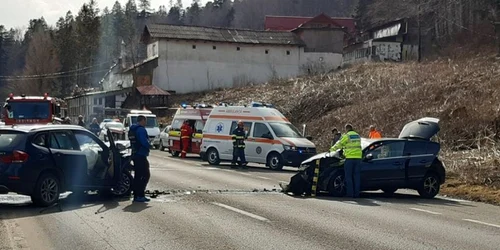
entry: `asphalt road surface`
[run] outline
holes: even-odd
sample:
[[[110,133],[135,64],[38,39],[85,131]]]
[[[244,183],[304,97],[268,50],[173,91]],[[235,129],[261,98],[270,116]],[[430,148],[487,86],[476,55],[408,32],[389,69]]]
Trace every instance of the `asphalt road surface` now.
[[[148,204],[134,204],[129,200],[110,200],[97,195],[69,195],[61,201],[60,206],[44,210],[32,206],[27,197],[12,195],[0,196],[0,249],[198,249],[435,249],[500,249],[500,207],[442,197],[431,200],[420,199],[414,192],[400,191],[390,198],[376,192],[364,193],[360,199],[337,198],[322,196],[315,198],[296,198],[280,193],[279,182],[288,180],[294,173],[292,168],[277,173],[256,165],[248,170],[232,170],[227,166],[213,167],[193,158],[188,160],[173,159],[167,152],[153,151],[150,157],[152,177],[148,189],[164,192]]]

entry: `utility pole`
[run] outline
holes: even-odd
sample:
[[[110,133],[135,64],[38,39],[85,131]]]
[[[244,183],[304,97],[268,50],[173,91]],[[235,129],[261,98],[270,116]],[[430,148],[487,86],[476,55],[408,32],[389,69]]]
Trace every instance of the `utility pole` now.
[[[496,18],[495,22],[496,40],[498,48],[497,57],[500,58],[500,0],[497,0],[496,3]]]
[[[422,51],[421,48],[422,43],[421,34],[421,0],[418,0],[418,10],[417,17],[418,35],[418,62],[421,62],[421,57],[422,59],[421,52]],[[498,0],[499,1],[500,3],[500,0]]]

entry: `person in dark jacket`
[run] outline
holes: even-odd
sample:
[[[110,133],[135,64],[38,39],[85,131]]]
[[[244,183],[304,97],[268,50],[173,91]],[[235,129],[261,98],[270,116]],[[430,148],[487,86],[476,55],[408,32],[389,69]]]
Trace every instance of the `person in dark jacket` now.
[[[100,129],[100,127],[98,123],[97,118],[93,118],[92,124],[88,127],[90,127],[90,131],[94,133],[95,135],[99,135]]]
[[[85,128],[86,127],[84,121],[83,120],[83,116],[81,115],[79,115],[78,120],[78,125]]]
[[[245,156],[245,145],[246,133],[244,129],[244,124],[242,121],[238,121],[238,124],[236,129],[232,132],[233,150],[233,157],[231,165],[231,168],[237,168],[237,161],[239,157],[240,159],[242,168],[247,168],[247,164]]]
[[[342,137],[341,133],[339,133],[337,128],[333,128],[332,131],[333,138],[332,141],[331,146],[335,145],[336,144],[339,139],[340,141],[341,135]]]
[[[133,186],[134,198],[133,202],[148,202],[151,200],[145,197],[145,190],[150,178],[150,170],[149,163],[147,159],[149,155],[150,149],[150,145],[147,132],[145,128],[146,122],[147,121],[145,116],[140,115],[137,119],[137,124],[133,124],[130,128],[128,134],[132,149],[132,158],[134,165],[134,169],[135,173]]]

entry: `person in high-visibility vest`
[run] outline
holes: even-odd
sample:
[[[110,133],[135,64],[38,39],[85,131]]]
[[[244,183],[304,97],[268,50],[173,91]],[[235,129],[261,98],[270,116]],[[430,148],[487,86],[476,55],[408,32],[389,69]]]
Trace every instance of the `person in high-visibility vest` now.
[[[191,127],[188,122],[189,121],[185,121],[183,125],[181,127],[181,145],[182,149],[181,154],[181,158],[186,158],[186,155],[189,149],[189,147],[191,143],[191,138],[193,131]]]
[[[352,125],[348,124],[345,127],[346,133],[342,135],[341,139],[333,146],[331,147],[330,151],[333,152],[342,149],[345,157],[344,169],[345,177],[345,183],[347,190],[347,196],[355,198],[359,197],[360,191],[360,182],[362,151],[361,142],[361,138],[359,134],[353,130]]]
[[[233,151],[233,157],[231,165],[231,168],[237,168],[237,161],[239,157],[240,159],[242,168],[247,168],[247,162],[245,156],[245,145],[246,133],[244,129],[244,125],[243,121],[238,121],[237,126],[237,128],[232,131]]]
[[[381,133],[381,132],[376,129],[375,125],[371,125],[370,127],[369,136],[370,139],[380,139],[382,138]]]

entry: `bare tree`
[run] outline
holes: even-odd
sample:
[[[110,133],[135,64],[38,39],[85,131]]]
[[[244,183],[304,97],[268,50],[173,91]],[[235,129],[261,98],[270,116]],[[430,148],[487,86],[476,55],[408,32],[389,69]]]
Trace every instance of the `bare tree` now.
[[[59,95],[60,87],[55,77],[45,76],[39,76],[42,75],[52,74],[59,71],[61,67],[53,41],[49,32],[39,31],[33,35],[31,42],[30,41],[26,56],[26,63],[24,71],[24,76],[29,76],[31,77],[23,82],[17,82],[11,83],[11,88],[14,88],[21,92],[26,94],[41,95],[46,92],[50,92],[53,95]]]

